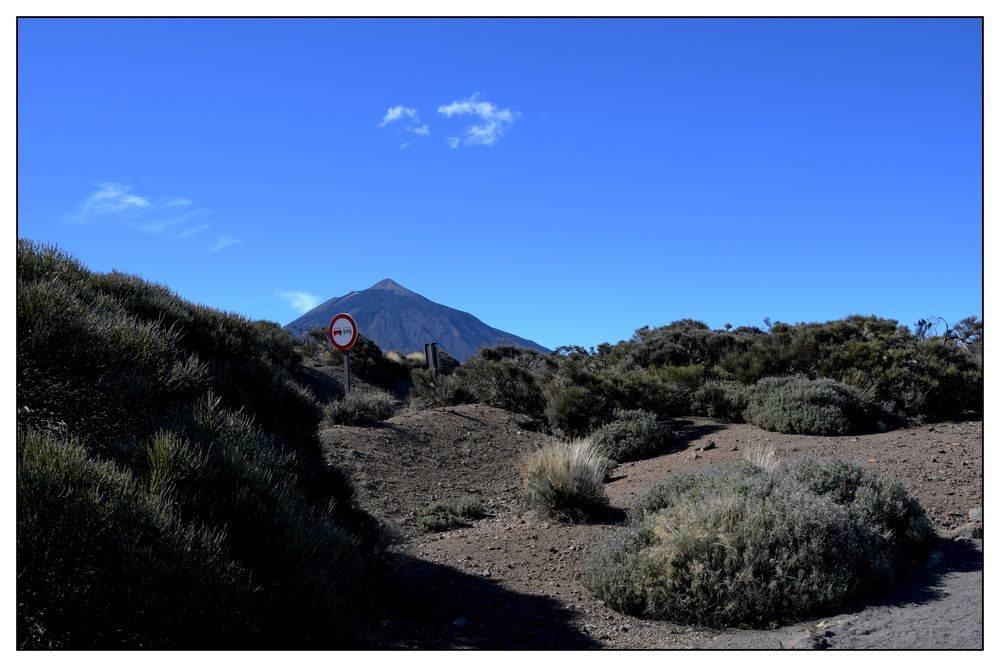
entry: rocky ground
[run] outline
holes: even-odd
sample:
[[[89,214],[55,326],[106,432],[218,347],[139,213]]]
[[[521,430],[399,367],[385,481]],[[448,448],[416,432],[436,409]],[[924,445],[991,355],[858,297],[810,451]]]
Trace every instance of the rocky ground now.
[[[372,428],[334,427],[320,432],[329,462],[350,472],[360,504],[379,518],[397,535],[394,553],[397,571],[406,588],[400,595],[399,614],[385,623],[387,646],[405,648],[575,649],[586,648],[983,648],[982,534],[983,442],[982,421],[950,422],[861,436],[831,437],[795,436],[767,432],[748,425],[723,424],[698,417],[670,424],[680,434],[668,452],[653,459],[621,465],[606,486],[612,508],[598,524],[574,526],[535,520],[519,508],[521,458],[554,439],[530,430],[524,418],[498,409],[475,405],[405,413]],[[626,509],[641,492],[674,471],[701,468],[741,457],[751,446],[773,447],[781,458],[809,455],[852,460],[902,480],[927,511],[942,538],[927,563],[900,588],[862,608],[828,618],[805,619],[791,626],[762,631],[700,629],[640,619],[612,611],[586,591],[579,579],[592,551],[624,523]],[[437,534],[420,533],[415,516],[432,501],[467,496],[479,496],[490,515],[468,527]]]

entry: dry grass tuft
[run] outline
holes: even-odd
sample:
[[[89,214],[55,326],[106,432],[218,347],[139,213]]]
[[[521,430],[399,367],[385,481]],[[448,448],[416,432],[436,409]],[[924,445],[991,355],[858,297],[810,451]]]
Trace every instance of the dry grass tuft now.
[[[754,466],[767,472],[773,472],[780,465],[780,461],[773,447],[766,447],[760,444],[752,445],[752,446],[744,452],[743,459]]]
[[[546,447],[530,455],[525,462],[525,488],[523,497],[526,506],[543,516],[567,522],[576,523],[587,521],[608,504],[603,487],[603,481],[612,464],[589,439],[581,439]]]

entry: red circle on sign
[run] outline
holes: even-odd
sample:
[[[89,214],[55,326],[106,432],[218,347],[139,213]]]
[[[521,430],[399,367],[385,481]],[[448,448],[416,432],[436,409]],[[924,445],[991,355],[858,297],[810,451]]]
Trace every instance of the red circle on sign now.
[[[328,337],[333,346],[339,350],[346,351],[353,347],[356,342],[358,335],[358,329],[354,320],[348,313],[339,313],[332,318],[328,331]],[[348,325],[351,331],[349,340],[343,342]],[[338,337],[342,342],[338,342]]]

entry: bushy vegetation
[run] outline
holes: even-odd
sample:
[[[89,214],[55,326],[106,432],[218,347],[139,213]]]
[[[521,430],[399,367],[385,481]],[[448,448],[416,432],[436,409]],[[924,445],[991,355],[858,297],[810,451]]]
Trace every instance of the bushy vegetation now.
[[[17,528],[18,646],[26,648],[325,648],[368,645],[373,639],[378,583],[378,525],[353,505],[351,488],[339,474],[323,465],[316,429],[322,415],[318,403],[293,380],[290,372],[301,360],[292,337],[278,326],[190,304],[164,288],[124,274],[94,274],[55,248],[19,241],[17,257],[17,403],[18,521]]]
[[[585,439],[551,445],[539,450],[528,456],[524,464],[524,484],[523,499],[526,507],[541,516],[571,523],[582,523],[598,515],[607,505],[607,499],[602,486],[607,473],[613,465],[589,440]]]
[[[688,624],[715,626],[762,627],[834,611],[892,585],[899,571],[924,549],[931,534],[922,509],[898,483],[849,463],[805,460],[766,469],[744,462],[693,473],[678,473],[650,489],[632,508],[631,525],[598,551],[584,574],[584,585],[613,608],[626,613]]]
[[[376,389],[354,389],[343,399],[330,401],[324,408],[326,423],[333,425],[369,425],[388,419],[393,416],[393,398],[384,391]]]
[[[542,418],[552,432],[565,437],[583,437],[614,421],[616,410],[645,410],[662,420],[694,414],[732,421],[750,421],[772,429],[803,433],[836,434],[924,420],[983,414],[982,321],[971,317],[937,335],[926,321],[912,331],[893,320],[853,316],[825,323],[788,324],[767,322],[769,328],[742,327],[714,330],[695,320],[682,320],[654,329],[641,327],[631,339],[590,349],[564,347],[547,356],[510,347],[487,348],[445,377],[414,371],[412,401],[417,408],[477,401]]]
[[[743,417],[747,422],[768,430],[786,433],[821,435],[842,435],[869,429],[876,423],[876,409],[860,390],[854,387],[828,379],[811,380],[800,375],[780,378],[764,378],[747,390],[747,404],[743,411]]]
[[[596,448],[607,458],[617,463],[637,460],[655,455],[662,452],[670,435],[669,429],[658,423],[655,414],[641,410],[619,410],[615,410],[615,419],[596,430],[591,437]]]
[[[469,496],[452,500],[436,501],[423,510],[417,518],[417,525],[423,532],[440,532],[470,526],[470,520],[482,518],[487,515],[481,503],[476,497]]]

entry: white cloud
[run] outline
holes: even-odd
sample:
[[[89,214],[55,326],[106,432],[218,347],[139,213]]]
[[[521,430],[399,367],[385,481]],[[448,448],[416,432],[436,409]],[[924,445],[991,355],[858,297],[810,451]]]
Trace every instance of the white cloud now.
[[[209,252],[217,252],[236,244],[243,243],[243,240],[234,237],[228,234],[226,234],[219,237],[215,245],[211,248]]]
[[[410,131],[417,135],[422,136],[429,136],[430,132],[429,131],[429,125],[423,125],[423,126],[407,128]]]
[[[92,194],[78,207],[77,212],[69,217],[79,222],[89,222],[99,218],[103,219],[115,214],[150,208],[149,200],[141,196],[129,194],[131,187],[117,183],[108,182],[99,184],[97,191]]]
[[[208,229],[213,225],[209,224],[203,224],[195,227],[189,228],[182,231],[176,237],[180,239],[185,239],[190,238]]]
[[[412,142],[404,142],[399,148],[400,152],[401,151],[412,145]]]
[[[461,140],[466,145],[491,145],[496,142],[521,114],[509,109],[500,109],[490,101],[480,100],[478,92],[464,100],[454,101],[447,105],[439,106],[438,112],[449,118],[454,116],[471,115],[478,117],[481,122],[467,127]],[[456,137],[448,137],[448,143],[451,148],[457,148]]]
[[[458,148],[461,143],[461,139],[457,137],[448,137],[447,140],[449,147],[453,149]]]
[[[300,313],[304,313],[316,307],[321,302],[321,298],[306,292],[300,291],[277,291],[278,295],[286,301],[290,307]]]
[[[403,118],[417,119],[417,111],[416,109],[399,106],[389,108],[378,127],[383,127],[390,123]]]

